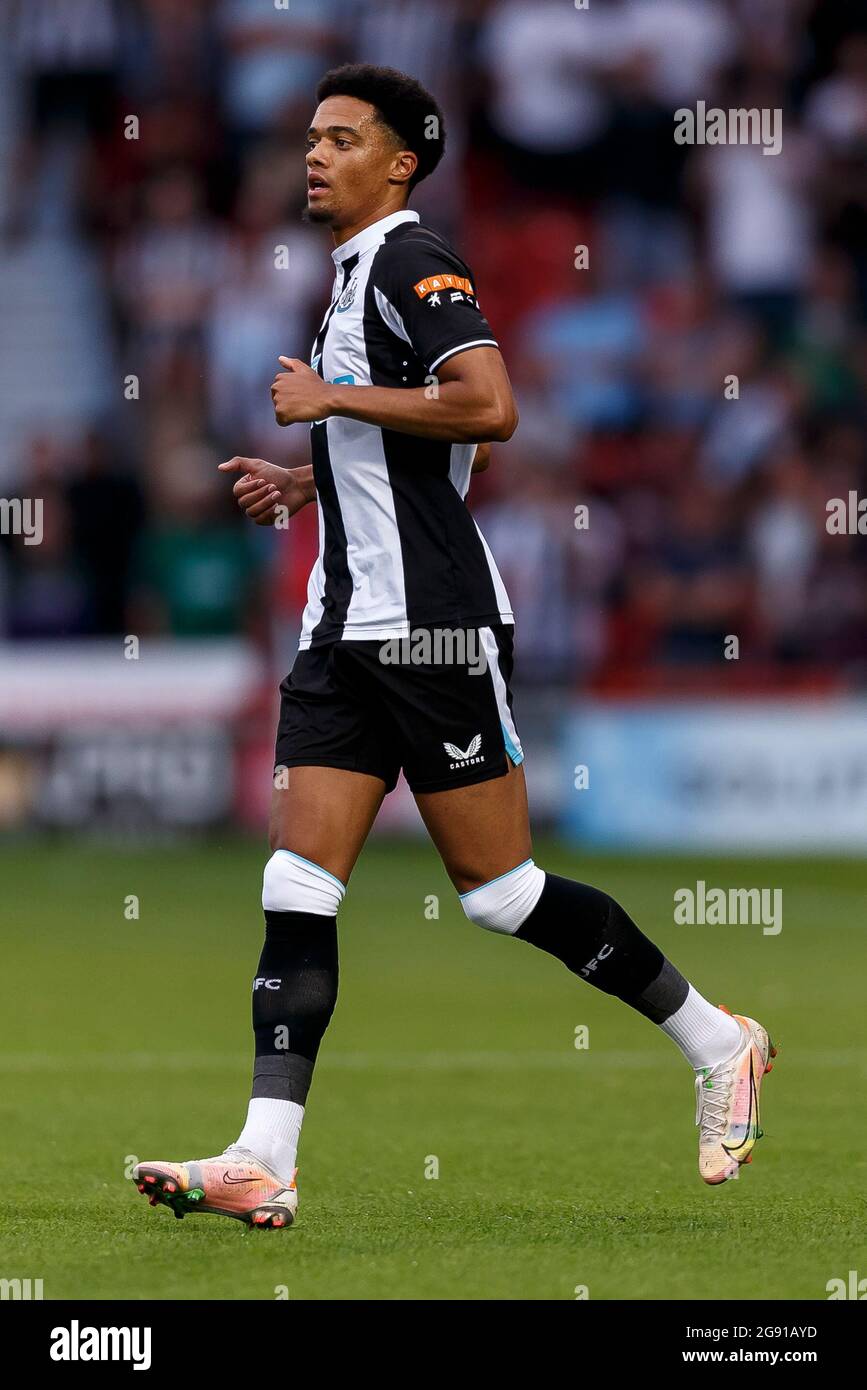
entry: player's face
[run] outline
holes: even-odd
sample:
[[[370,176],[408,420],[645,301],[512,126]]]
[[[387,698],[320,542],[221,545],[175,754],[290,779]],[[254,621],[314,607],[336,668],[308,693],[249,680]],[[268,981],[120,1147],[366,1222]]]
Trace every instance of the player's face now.
[[[404,197],[405,185],[401,180],[412,156],[399,153],[394,140],[370,104],[353,97],[334,96],[326,99],[318,107],[307,135],[308,196],[307,213],[309,220],[337,227],[352,226],[386,201]]]

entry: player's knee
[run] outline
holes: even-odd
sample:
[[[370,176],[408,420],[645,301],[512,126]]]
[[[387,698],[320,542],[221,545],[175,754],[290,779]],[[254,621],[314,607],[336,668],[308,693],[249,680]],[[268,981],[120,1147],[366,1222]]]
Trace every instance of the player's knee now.
[[[461,904],[468,918],[485,929],[507,934],[514,934],[526,920],[538,902],[545,882],[545,874],[531,859],[508,872],[460,896]]]
[[[285,849],[277,849],[264,867],[262,904],[265,911],[288,912],[301,912],[328,917],[335,917],[345,894],[345,886],[334,876],[319,866]]]

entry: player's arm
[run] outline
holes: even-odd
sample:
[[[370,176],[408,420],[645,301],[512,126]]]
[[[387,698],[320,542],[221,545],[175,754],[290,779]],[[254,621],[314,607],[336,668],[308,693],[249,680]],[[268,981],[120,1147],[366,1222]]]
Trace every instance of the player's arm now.
[[[299,359],[279,358],[285,370],[277,374],[271,389],[277,423],[285,425],[299,421],[320,421],[336,416],[420,437],[453,442],[506,441],[512,436],[519,420],[505,364],[497,347],[479,346],[454,353],[440,366],[433,384],[416,389],[328,384]]]
[[[509,440],[516,427],[518,416],[509,378],[492,329],[481,311],[468,267],[443,245],[433,242],[425,231],[407,241],[384,247],[376,257],[367,288],[373,292],[370,307],[393,335],[398,349],[403,342],[425,369],[424,386],[363,386],[326,383],[304,363],[285,357],[271,390],[279,423],[340,417],[414,436],[449,442],[472,443]]]
[[[233,492],[241,511],[258,525],[274,525],[278,506],[285,506],[290,517],[302,507],[315,499],[316,491],[312,466],[308,465],[293,469],[286,469],[259,459],[237,456],[217,466],[223,472],[240,472],[242,476],[234,483]],[[472,474],[484,472],[490,464],[491,444],[483,443],[477,446],[472,465]]]
[[[509,440],[517,427],[518,414],[506,368],[498,347],[478,346],[452,355],[437,369],[435,382],[427,386],[411,389],[341,386],[334,387],[335,414],[401,432],[438,440],[472,443]]]
[[[491,444],[486,442],[478,444],[473,460],[471,472],[474,474],[483,472],[489,467],[491,459]]]
[[[276,519],[278,506],[285,507],[289,518],[316,497],[312,466],[308,465],[292,469],[287,469],[260,459],[236,456],[218,466],[221,472],[242,474],[233,486],[233,493],[242,512],[258,525],[273,525]]]

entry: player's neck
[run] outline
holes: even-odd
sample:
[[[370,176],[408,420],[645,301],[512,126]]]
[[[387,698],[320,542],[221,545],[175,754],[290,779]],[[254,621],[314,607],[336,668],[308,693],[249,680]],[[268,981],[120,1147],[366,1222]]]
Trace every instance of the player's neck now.
[[[335,248],[340,247],[363,230],[386,217],[407,210],[407,205],[405,201],[398,204],[391,202],[385,202],[374,210],[355,221],[344,226],[332,228],[333,239]]]

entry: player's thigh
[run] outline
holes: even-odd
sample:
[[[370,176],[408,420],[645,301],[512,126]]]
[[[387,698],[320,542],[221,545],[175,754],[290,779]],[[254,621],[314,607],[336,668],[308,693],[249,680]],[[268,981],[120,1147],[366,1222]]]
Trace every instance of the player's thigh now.
[[[269,834],[271,850],[286,849],[318,865],[346,884],[374,821],[386,791],[386,784],[380,778],[363,773],[322,766],[301,766],[283,769],[279,787],[275,785],[272,795]]]
[[[458,892],[462,893],[488,882],[533,857],[523,766],[508,763],[508,772],[500,777],[450,790],[415,794],[416,803],[426,827]]]

